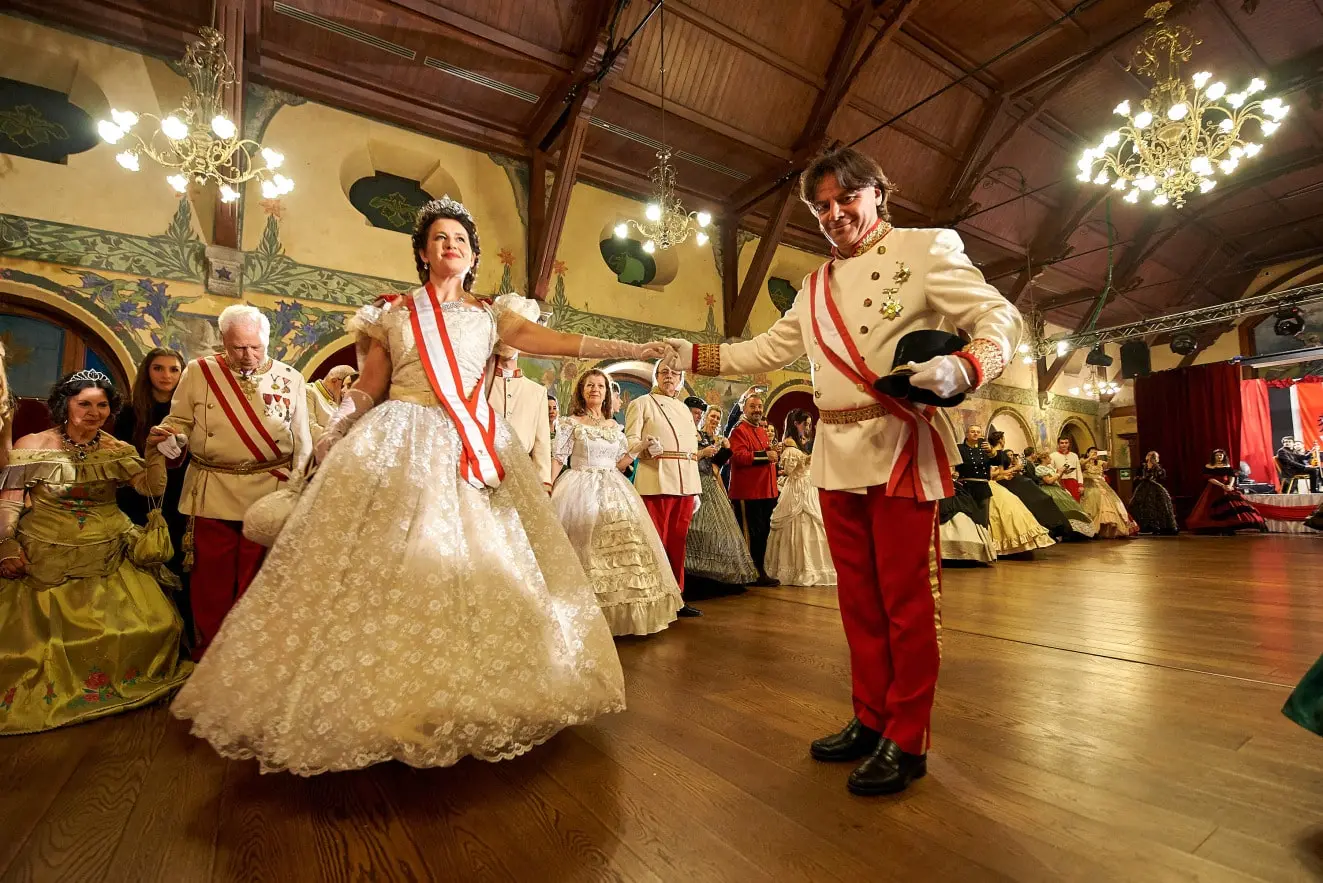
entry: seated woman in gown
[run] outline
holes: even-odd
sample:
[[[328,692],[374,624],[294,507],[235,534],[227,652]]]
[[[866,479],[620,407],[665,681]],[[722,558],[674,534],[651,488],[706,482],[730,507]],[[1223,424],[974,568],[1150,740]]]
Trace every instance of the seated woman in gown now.
[[[1124,504],[1105,479],[1105,462],[1100,458],[1098,447],[1089,447],[1080,463],[1083,476],[1080,504],[1096,528],[1098,538],[1127,538],[1138,534],[1138,526],[1131,518]]]
[[[966,561],[991,565],[997,558],[996,544],[989,529],[989,508],[986,503],[980,504],[971,493],[970,486],[960,479],[958,470],[952,470],[955,494],[939,502],[939,542],[941,559],[945,562],[956,561]]]
[[[1054,540],[1064,539],[1071,530],[1067,519],[1054,502],[1033,479],[1025,475],[1025,465],[1018,454],[1005,450],[1004,432],[994,430],[989,437],[989,443],[993,452],[992,463],[998,470],[1000,483],[1023,503],[1037,522],[1045,528]]]
[[[1204,533],[1232,533],[1242,530],[1256,530],[1267,533],[1267,526],[1262,516],[1236,487],[1237,469],[1231,465],[1226,450],[1216,448],[1203,471],[1208,477],[1204,490],[1186,522],[1188,530]]]
[[[1036,549],[1052,546],[1055,542],[1049,534],[1049,530],[1040,523],[1024,503],[1013,493],[1005,487],[1005,481],[1013,477],[1010,469],[997,465],[995,452],[990,460],[989,505],[990,531],[996,544],[998,557],[1028,553]],[[1000,440],[1001,433],[990,428],[988,440],[990,445]]]
[[[745,587],[756,581],[759,577],[718,471],[732,457],[729,441],[719,434],[721,411],[710,406],[698,418],[699,473],[702,490],[701,502],[692,519],[687,537],[685,564],[686,576],[731,586]]]
[[[619,423],[610,416],[615,410],[608,376],[597,368],[580,375],[572,399],[571,416],[560,418],[552,457],[558,477],[553,488],[551,502],[582,564],[613,636],[646,635],[666,629],[684,603],[657,531],[637,491],[622,473],[649,444],[645,438],[631,451]]]
[[[165,697],[184,682],[193,666],[179,660],[182,622],[160,587],[172,578],[164,566],[172,553],[165,529],[145,534],[116,505],[116,491],[124,485],[158,499],[166,487],[166,459],[154,449],[144,462],[131,445],[117,441],[102,429],[117,411],[121,400],[108,377],[96,371],[81,371],[58,382],[47,401],[55,428],[18,439],[0,479],[0,693],[0,733],[11,734],[42,731],[132,709]]]
[[[804,409],[792,409],[786,419],[779,462],[784,481],[777,503],[772,513],[764,564],[768,576],[778,579],[782,585],[808,586],[835,585],[837,577],[828,546],[817,490],[810,481],[809,470],[812,446],[812,416]]]
[[[1163,484],[1167,476],[1166,470],[1161,466],[1159,452],[1150,450],[1137,471],[1130,506],[1130,513],[1139,526],[1141,534],[1174,535],[1179,533],[1171,496]]]
[[[362,307],[346,325],[357,337],[361,374],[316,446],[321,468],[306,488],[246,594],[240,598],[172,710],[226,757],[258,759],[264,771],[287,770],[302,775],[358,768],[393,759],[418,767],[450,766],[466,755],[493,762],[523,754],[561,730],[624,708],[623,673],[596,594],[524,449],[505,422],[488,407],[485,391],[497,340],[531,356],[656,360],[672,352],[667,345],[610,341],[543,328],[502,305],[482,303],[471,294],[481,252],[476,224],[462,204],[444,198],[419,210],[411,245],[422,288]]]
[[[1053,465],[1050,451],[1043,451],[1036,454],[1027,461],[1026,471],[1031,468],[1036,472],[1035,476],[1038,486],[1052,501],[1066,519],[1072,535],[1081,538],[1091,538],[1095,536],[1096,529],[1087,513],[1083,510],[1075,499],[1060,483],[1062,472],[1061,468]]]

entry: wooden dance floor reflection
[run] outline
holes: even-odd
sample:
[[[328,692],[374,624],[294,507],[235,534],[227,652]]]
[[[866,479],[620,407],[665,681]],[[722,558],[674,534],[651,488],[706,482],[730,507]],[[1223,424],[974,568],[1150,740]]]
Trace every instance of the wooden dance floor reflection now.
[[[944,653],[928,776],[900,798],[854,799],[843,789],[847,768],[811,762],[806,743],[849,719],[847,655],[832,590],[781,589],[704,602],[705,618],[680,622],[656,638],[619,642],[630,692],[628,712],[566,733],[526,757],[496,766],[466,760],[453,769],[418,771],[396,764],[311,779],[258,775],[255,764],[223,762],[160,706],[44,735],[0,739],[0,879],[92,881],[592,881],[926,880],[1145,881],[1316,880],[1323,876],[1323,740],[1288,723],[1278,712],[1291,686],[1323,649],[1323,537],[1157,538],[1053,547],[1031,562],[1003,562],[987,570],[947,570]]]

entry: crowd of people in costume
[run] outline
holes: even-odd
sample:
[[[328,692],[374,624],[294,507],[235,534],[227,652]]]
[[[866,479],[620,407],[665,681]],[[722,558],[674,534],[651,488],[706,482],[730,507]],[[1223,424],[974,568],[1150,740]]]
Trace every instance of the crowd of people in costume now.
[[[801,194],[833,246],[833,258],[807,279],[794,307],[764,335],[737,344],[699,345],[676,339],[639,344],[554,331],[537,323],[537,304],[510,294],[486,303],[471,293],[482,252],[476,223],[460,203],[437,199],[420,210],[411,244],[421,287],[362,306],[346,324],[357,340],[357,362],[314,382],[269,355],[270,322],[258,308],[236,304],[219,315],[223,352],[188,362],[172,350],[152,350],[140,364],[128,405],[105,373],[84,369],[59,380],[47,401],[53,428],[10,441],[11,397],[0,381],[0,735],[37,732],[128,710],[176,693],[171,710],[222,755],[305,776],[396,760],[420,767],[515,757],[569,727],[625,707],[624,678],[611,636],[653,634],[699,611],[685,602],[686,576],[733,585],[836,584],[850,654],[854,716],[842,730],[811,743],[815,760],[860,762],[846,782],[854,794],[894,794],[924,775],[940,648],[940,547],[983,561],[1028,552],[1071,538],[1132,536],[1141,528],[1106,482],[1098,451],[1006,452],[1001,434],[970,426],[961,445],[937,411],[998,376],[1022,334],[1020,314],[977,272],[954,231],[893,229],[886,215],[891,185],[873,160],[848,147],[820,156],[801,178]],[[805,411],[790,413],[779,439],[767,429],[763,395],[751,392],[726,428],[703,400],[680,398],[686,370],[710,376],[760,374],[807,356],[813,363],[821,433]],[[519,355],[654,361],[654,389],[630,402],[619,424],[620,388],[600,369],[583,372],[565,409],[517,369]],[[1195,513],[1214,521],[1246,518],[1224,453],[1209,463],[1210,486]],[[1161,533],[1174,523],[1156,455],[1150,455],[1134,499]]]

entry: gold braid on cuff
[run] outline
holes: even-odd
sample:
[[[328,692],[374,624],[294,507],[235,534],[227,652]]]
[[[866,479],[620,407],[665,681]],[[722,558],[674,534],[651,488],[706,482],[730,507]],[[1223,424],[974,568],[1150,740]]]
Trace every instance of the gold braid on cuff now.
[[[976,338],[963,348],[961,352],[970,355],[975,362],[979,373],[975,386],[980,386],[996,379],[1003,373],[1005,362],[1001,346],[992,340],[981,338]]]
[[[694,344],[694,372],[700,375],[714,377],[720,375],[721,361],[720,344]]]

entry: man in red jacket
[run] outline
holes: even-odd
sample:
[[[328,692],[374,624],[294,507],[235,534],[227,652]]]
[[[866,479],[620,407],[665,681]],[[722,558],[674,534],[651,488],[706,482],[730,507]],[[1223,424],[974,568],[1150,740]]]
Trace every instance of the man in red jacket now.
[[[766,575],[764,560],[772,513],[776,506],[778,493],[776,478],[779,452],[769,439],[764,422],[764,402],[761,394],[755,393],[745,399],[742,417],[730,434],[730,481],[728,493],[760,577],[754,586],[776,586],[779,581]]]

